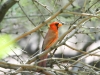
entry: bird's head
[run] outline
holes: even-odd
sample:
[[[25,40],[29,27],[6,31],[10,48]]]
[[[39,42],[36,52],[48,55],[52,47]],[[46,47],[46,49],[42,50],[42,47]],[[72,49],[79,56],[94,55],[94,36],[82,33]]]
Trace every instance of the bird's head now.
[[[52,22],[50,25],[50,29],[58,30],[58,28],[62,26],[62,24],[58,22]]]

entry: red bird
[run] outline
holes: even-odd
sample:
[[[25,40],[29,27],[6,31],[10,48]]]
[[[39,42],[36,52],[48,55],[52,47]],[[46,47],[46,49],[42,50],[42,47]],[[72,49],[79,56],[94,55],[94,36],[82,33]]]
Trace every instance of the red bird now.
[[[61,25],[62,27],[62,24],[58,22],[52,22],[50,25],[50,27],[45,37],[43,42],[42,49],[44,51],[51,47],[54,43],[55,42],[57,41],[58,37],[58,29]],[[38,65],[42,67],[46,67],[46,61],[42,61],[44,62],[40,62]],[[47,53],[45,56],[44,54],[44,56],[39,59],[41,60],[46,59],[48,55]]]

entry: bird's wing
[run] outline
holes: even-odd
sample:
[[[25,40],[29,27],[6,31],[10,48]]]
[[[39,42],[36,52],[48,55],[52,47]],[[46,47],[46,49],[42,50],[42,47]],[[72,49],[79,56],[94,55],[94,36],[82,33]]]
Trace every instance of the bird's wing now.
[[[58,36],[58,32],[54,32],[53,30],[49,30],[44,39],[43,46],[42,44],[42,49],[45,50],[51,47],[53,43],[57,40]]]

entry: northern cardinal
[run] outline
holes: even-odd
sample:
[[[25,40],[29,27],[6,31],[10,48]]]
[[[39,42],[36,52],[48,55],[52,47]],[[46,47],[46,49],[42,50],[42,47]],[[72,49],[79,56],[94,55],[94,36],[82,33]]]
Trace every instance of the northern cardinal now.
[[[62,27],[62,24],[58,22],[52,22],[50,25],[50,27],[44,39],[42,47],[42,51],[44,51],[51,47],[54,43],[55,42],[57,41],[58,37],[58,29],[61,25]],[[40,62],[38,65],[38,66],[45,67],[46,67],[46,61],[42,61],[44,62]],[[39,59],[41,60],[46,59],[48,55],[47,53],[45,56],[44,54],[44,56]]]

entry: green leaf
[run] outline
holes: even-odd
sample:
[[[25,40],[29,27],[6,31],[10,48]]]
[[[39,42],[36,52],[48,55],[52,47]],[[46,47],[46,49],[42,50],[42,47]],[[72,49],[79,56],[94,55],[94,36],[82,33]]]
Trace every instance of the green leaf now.
[[[14,43],[8,46],[9,45],[5,46],[3,45],[7,44],[10,40],[12,40],[11,36],[9,35],[4,34],[2,35],[1,33],[0,38],[0,59],[5,57],[9,55],[7,54],[12,51],[13,48],[14,50]]]

